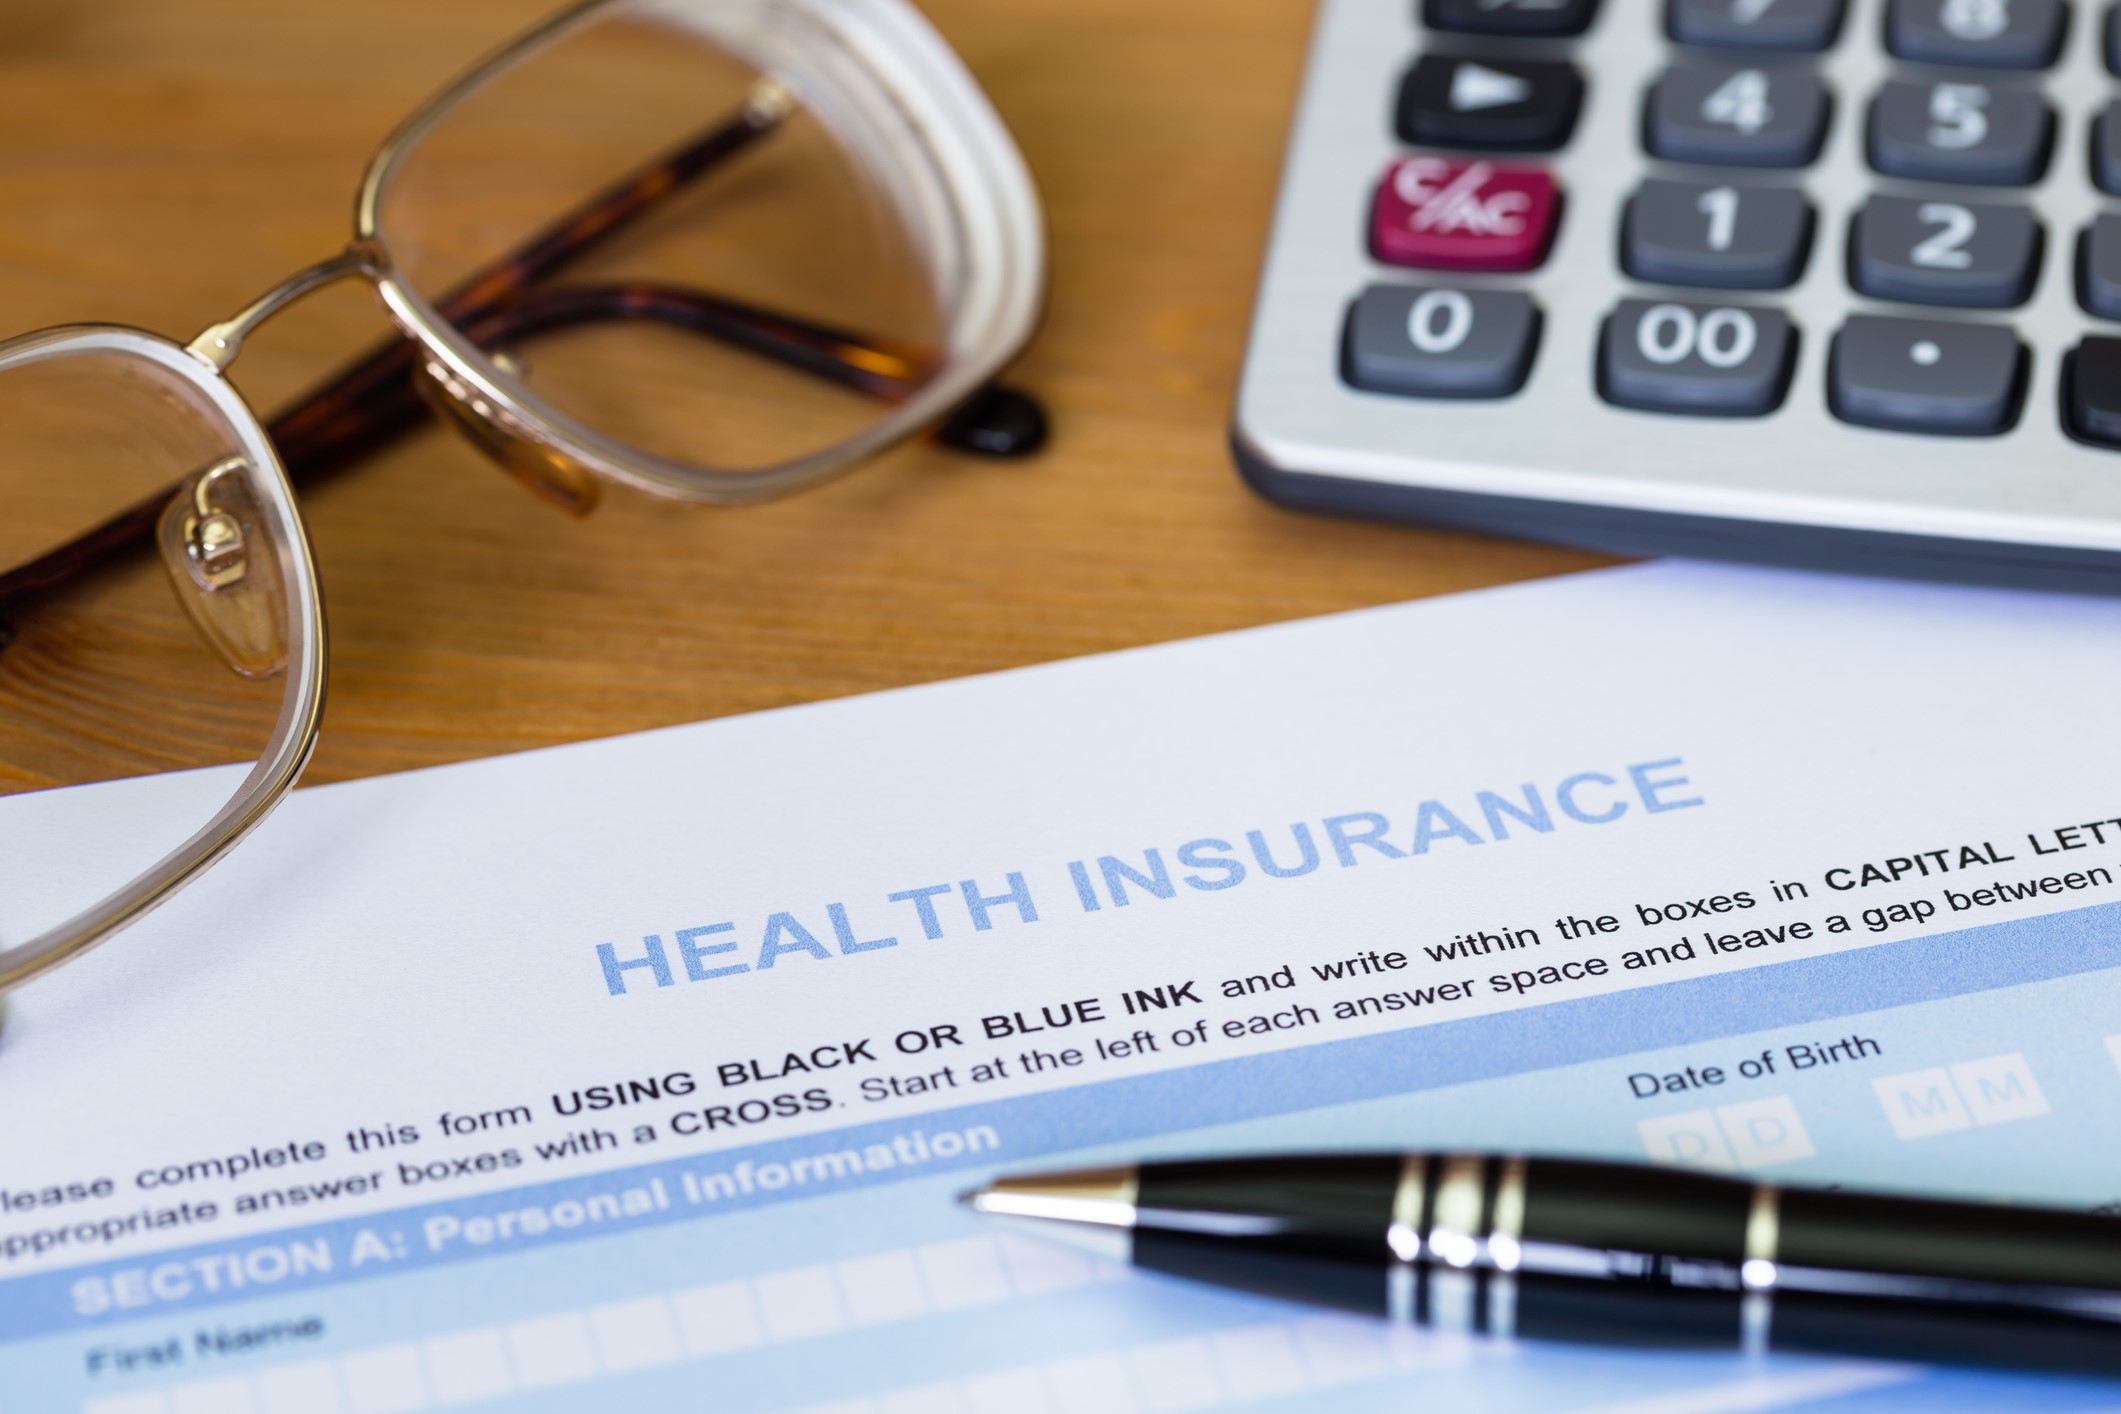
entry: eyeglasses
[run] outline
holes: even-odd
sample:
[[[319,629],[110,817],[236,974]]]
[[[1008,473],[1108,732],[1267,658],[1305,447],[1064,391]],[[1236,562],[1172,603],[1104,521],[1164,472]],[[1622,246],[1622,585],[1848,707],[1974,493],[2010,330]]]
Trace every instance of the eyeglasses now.
[[[325,688],[325,612],[291,479],[374,447],[432,410],[548,501],[584,513],[609,482],[667,499],[727,503],[762,501],[820,483],[927,429],[965,450],[1009,455],[1043,438],[1037,403],[990,381],[1029,336],[1044,288],[1043,234],[1036,196],[1020,156],[989,104],[947,46],[903,0],[588,0],[502,48],[417,110],[384,144],[361,179],[352,243],[183,345],[132,327],[67,325],[0,342],[1,606],[69,585],[69,632],[44,642],[27,633],[0,655],[0,791],[77,778],[82,763],[120,757],[152,770],[202,742],[246,741],[225,763],[116,794],[95,785],[13,802],[0,817],[0,993],[39,976],[111,936],[196,878],[258,825],[292,787],[314,749]],[[224,376],[250,332],[303,294],[348,277],[368,280],[402,334],[265,427]],[[100,663],[143,652],[170,693],[165,732],[118,741],[95,692]],[[103,568],[118,550],[152,537],[177,593],[152,601]],[[203,642],[226,669],[209,678],[180,642]],[[164,632],[151,618],[180,610],[197,636]]]

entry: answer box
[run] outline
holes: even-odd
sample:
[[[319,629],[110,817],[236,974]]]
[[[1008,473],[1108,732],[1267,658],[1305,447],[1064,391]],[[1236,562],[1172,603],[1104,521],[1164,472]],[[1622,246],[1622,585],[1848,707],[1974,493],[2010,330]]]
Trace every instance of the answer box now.
[[[248,1382],[243,1376],[225,1376],[197,1381],[175,1387],[168,1391],[168,1414],[254,1414],[255,1407]]]
[[[437,1404],[466,1403],[507,1393],[514,1386],[502,1334],[497,1327],[477,1327],[428,1338],[423,1346],[427,1367]]]
[[[1637,1128],[1649,1157],[1654,1161],[1728,1172],[1736,1169],[1737,1165],[1712,1110],[1697,1110],[1639,1121]]]
[[[1208,1344],[1203,1339],[1189,1337],[1136,1346],[1127,1356],[1145,1409],[1153,1414],[1167,1414],[1208,1407],[1221,1402],[1221,1389],[1211,1361]]]
[[[925,1314],[929,1308],[927,1294],[910,1251],[890,1251],[836,1263],[834,1269],[851,1324],[860,1327],[898,1321]]]
[[[1905,1140],[2042,1116],[2051,1109],[2023,1053],[2012,1053],[1874,1079],[1871,1084],[1897,1137]]]
[[[427,1407],[429,1400],[418,1345],[409,1341],[349,1352],[339,1357],[339,1369],[351,1414],[407,1414]]]
[[[82,1414],[168,1414],[169,1407],[161,1391],[145,1391],[120,1395],[99,1397],[88,1401],[82,1406]]]
[[[329,1359],[313,1359],[272,1366],[261,1370],[252,1379],[260,1414],[339,1414],[343,1407],[336,1375]]]
[[[925,1245],[917,1249],[915,1254],[935,1308],[942,1312],[1002,1301],[1010,1296],[1010,1287],[993,1237],[975,1237]]]
[[[1749,1169],[1766,1167],[1815,1157],[1816,1151],[1792,1101],[1787,1095],[1717,1107],[1714,1113],[1739,1167]]]
[[[1220,1332],[1210,1338],[1214,1356],[1230,1387],[1260,1399],[1299,1392],[1306,1388],[1304,1369],[1287,1325],[1267,1324]]]
[[[670,1304],[660,1296],[601,1305],[590,1309],[587,1315],[602,1369],[607,1372],[625,1372],[674,1362],[681,1358],[679,1338],[673,1322]]]
[[[894,1391],[883,1396],[875,1403],[878,1414],[962,1414],[962,1406],[955,1387],[947,1382]]]
[[[798,1339],[833,1333],[845,1328],[847,1321],[829,1266],[821,1264],[760,1275],[752,1283],[765,1330],[772,1340]]]
[[[2024,1055],[2015,1053],[1980,1060],[1954,1064],[1948,1068],[1975,1123],[1987,1125],[2049,1114],[2050,1107]]]
[[[1904,1140],[1971,1128],[1973,1123],[1947,1070],[1940,1067],[1873,1079],[1873,1089],[1897,1137]]]
[[[589,1380],[596,1372],[586,1321],[578,1314],[572,1312],[510,1323],[504,1330],[520,1386],[532,1388]]]
[[[670,1296],[687,1353],[694,1356],[712,1356],[759,1345],[766,1339],[750,1282],[733,1281],[679,1290]]]
[[[1336,1385],[1377,1379],[1391,1370],[1384,1338],[1385,1323],[1349,1316],[1332,1315],[1301,1319],[1295,1326],[1296,1340],[1312,1382],[1318,1385]]]
[[[1117,1354],[1097,1353],[1048,1362],[1044,1370],[1059,1414],[1135,1414],[1139,1407],[1123,1362]]]
[[[969,1377],[960,1382],[969,1414],[1046,1414],[1052,1407],[1045,1382],[1036,1368],[1021,1368],[991,1372]]]
[[[1127,1269],[1115,1263],[1102,1264],[1088,1255],[1057,1244],[1006,1234],[996,1237],[995,1243],[1012,1290],[1018,1297],[1030,1297],[1094,1283],[1109,1274],[1124,1275]]]

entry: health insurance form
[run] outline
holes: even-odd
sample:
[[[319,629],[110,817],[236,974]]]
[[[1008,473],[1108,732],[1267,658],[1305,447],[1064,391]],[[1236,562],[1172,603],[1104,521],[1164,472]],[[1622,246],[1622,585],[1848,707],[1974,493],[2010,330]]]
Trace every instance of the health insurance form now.
[[[1122,1157],[1316,1147],[1479,1147],[1657,1159],[1774,1176],[2093,1207],[2121,1204],[2121,743],[2121,604],[1667,565],[1624,569],[304,792],[199,885],[127,935],[16,997],[0,1066],[0,1412],[319,1414],[452,1408],[1108,1414],[1221,1407],[1657,1411],[2121,1407],[2121,1386],[1825,1359],[1645,1355],[1434,1335],[1135,1276],[990,1231],[951,1198],[994,1172]],[[180,776],[12,801],[0,815],[16,900],[65,883],[81,818],[139,830],[201,781]]]

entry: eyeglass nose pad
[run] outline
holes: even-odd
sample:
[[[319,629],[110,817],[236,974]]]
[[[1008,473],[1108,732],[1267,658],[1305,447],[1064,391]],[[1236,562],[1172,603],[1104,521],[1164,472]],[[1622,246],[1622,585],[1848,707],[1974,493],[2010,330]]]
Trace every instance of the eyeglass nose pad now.
[[[164,511],[158,523],[158,545],[179,601],[200,633],[235,673],[252,680],[284,675],[288,658],[288,630],[280,548],[254,492],[244,459],[230,456],[189,481]]]
[[[444,364],[425,359],[416,366],[412,379],[423,399],[444,421],[460,430],[499,467],[544,500],[573,515],[585,516],[595,509],[601,496],[601,482],[593,473],[566,456],[525,436],[505,410],[493,407],[482,393],[459,380]]]

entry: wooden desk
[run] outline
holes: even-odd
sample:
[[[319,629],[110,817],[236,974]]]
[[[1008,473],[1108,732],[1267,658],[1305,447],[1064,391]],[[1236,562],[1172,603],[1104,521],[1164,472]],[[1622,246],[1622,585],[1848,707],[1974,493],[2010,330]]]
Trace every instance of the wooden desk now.
[[[764,508],[687,511],[618,494],[589,522],[571,521],[523,494],[451,435],[432,430],[305,496],[333,626],[330,706],[311,781],[352,777],[919,682],[1582,568],[1595,557],[1500,540],[1298,516],[1261,503],[1235,477],[1223,441],[1309,13],[1298,0],[932,0],[927,9],[979,76],[1019,140],[1043,192],[1053,248],[1049,316],[1014,376],[1048,401],[1057,434],[1038,460],[998,465],[917,446],[832,487]],[[117,320],[187,337],[345,239],[354,183],[374,144],[406,110],[471,58],[549,8],[543,0],[11,0],[0,14],[0,303],[9,332],[67,320]],[[211,719],[169,730],[170,696],[142,658],[108,655],[92,685],[62,650],[76,608],[62,600],[33,611],[0,670],[55,712],[94,711],[109,773],[185,764]],[[269,326],[236,367],[239,384],[267,412],[387,329],[371,299],[336,289]],[[160,569],[140,562],[120,574],[146,593]],[[15,719],[17,768],[34,721]]]

